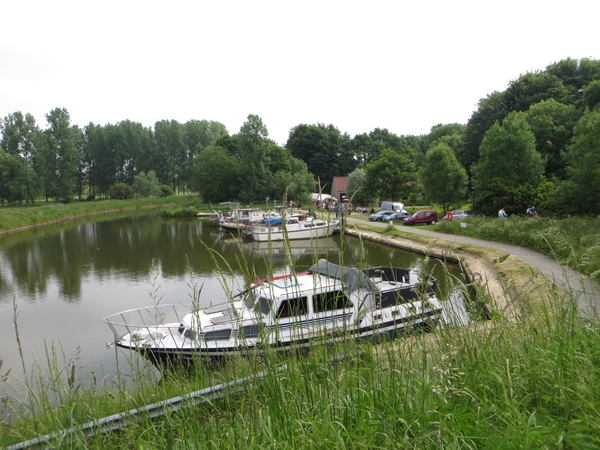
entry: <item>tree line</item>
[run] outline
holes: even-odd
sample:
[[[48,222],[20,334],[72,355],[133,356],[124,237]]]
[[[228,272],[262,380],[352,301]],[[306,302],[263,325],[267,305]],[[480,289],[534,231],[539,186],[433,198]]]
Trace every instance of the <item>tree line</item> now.
[[[267,127],[257,115],[250,115],[237,134],[230,135],[224,125],[214,121],[195,120],[182,124],[175,121],[159,121],[152,129],[130,121],[102,126],[91,123],[82,129],[71,124],[68,110],[57,108],[46,115],[47,129],[40,129],[31,115],[16,112],[0,120],[0,198],[3,204],[29,202],[39,198],[67,201],[75,196],[80,199],[110,196],[115,184],[130,187],[139,194],[159,192],[149,187],[155,182],[179,192],[196,191],[207,202],[238,200],[244,202],[287,199],[307,200],[309,193],[319,189],[329,193],[334,176],[349,176],[348,193],[355,204],[369,205],[381,200],[411,199],[417,202],[437,204],[445,209],[467,202],[479,213],[492,214],[502,206],[510,213],[520,213],[534,203],[543,212],[566,214],[600,214],[600,148],[600,61],[567,59],[547,66],[546,70],[524,74],[509,83],[505,91],[492,93],[481,99],[467,124],[441,124],[433,126],[426,136],[398,136],[383,128],[352,136],[329,124],[300,124],[290,129],[288,141],[282,148],[269,138]]]

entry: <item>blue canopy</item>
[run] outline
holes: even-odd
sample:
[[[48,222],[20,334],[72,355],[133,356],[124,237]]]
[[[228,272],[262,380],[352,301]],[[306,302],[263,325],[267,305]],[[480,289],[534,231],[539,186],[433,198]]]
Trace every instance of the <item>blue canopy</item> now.
[[[281,225],[282,223],[282,218],[280,217],[273,217],[271,218],[264,218],[262,222],[268,226],[272,226]]]

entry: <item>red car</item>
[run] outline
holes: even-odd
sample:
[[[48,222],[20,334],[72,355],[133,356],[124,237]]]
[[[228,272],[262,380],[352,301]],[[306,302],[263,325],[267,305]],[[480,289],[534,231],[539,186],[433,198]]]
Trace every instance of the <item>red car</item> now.
[[[418,211],[411,216],[403,220],[403,224],[411,226],[417,224],[430,224],[432,225],[438,223],[438,218],[437,211],[433,210],[422,210]]]

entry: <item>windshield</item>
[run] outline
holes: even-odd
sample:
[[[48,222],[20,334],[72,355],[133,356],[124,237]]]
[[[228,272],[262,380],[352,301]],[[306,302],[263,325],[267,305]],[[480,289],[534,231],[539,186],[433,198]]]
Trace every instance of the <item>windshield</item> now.
[[[261,314],[266,315],[270,314],[270,308],[271,302],[267,297],[261,296],[257,299],[254,294],[255,294],[254,289],[245,293],[244,298],[244,303],[247,308]]]

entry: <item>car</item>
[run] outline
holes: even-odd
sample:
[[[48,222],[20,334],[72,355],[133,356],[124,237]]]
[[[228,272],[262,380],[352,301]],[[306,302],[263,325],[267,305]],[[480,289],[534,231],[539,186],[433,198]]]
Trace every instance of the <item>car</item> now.
[[[390,215],[387,215],[383,217],[383,221],[403,221],[405,218],[410,217],[411,214],[407,211],[403,210],[405,211],[397,211]]]
[[[403,224],[411,226],[418,224],[428,224],[435,225],[438,221],[438,216],[436,210],[420,210],[415,213],[411,216],[403,220]]]
[[[452,213],[452,220],[459,220],[468,218],[472,216],[472,212],[469,210],[453,210]],[[447,220],[446,215],[443,219],[443,220]]]
[[[384,219],[384,217],[391,215],[395,212],[393,211],[380,211],[380,212],[373,214],[370,215],[369,218],[370,221],[383,221]]]

